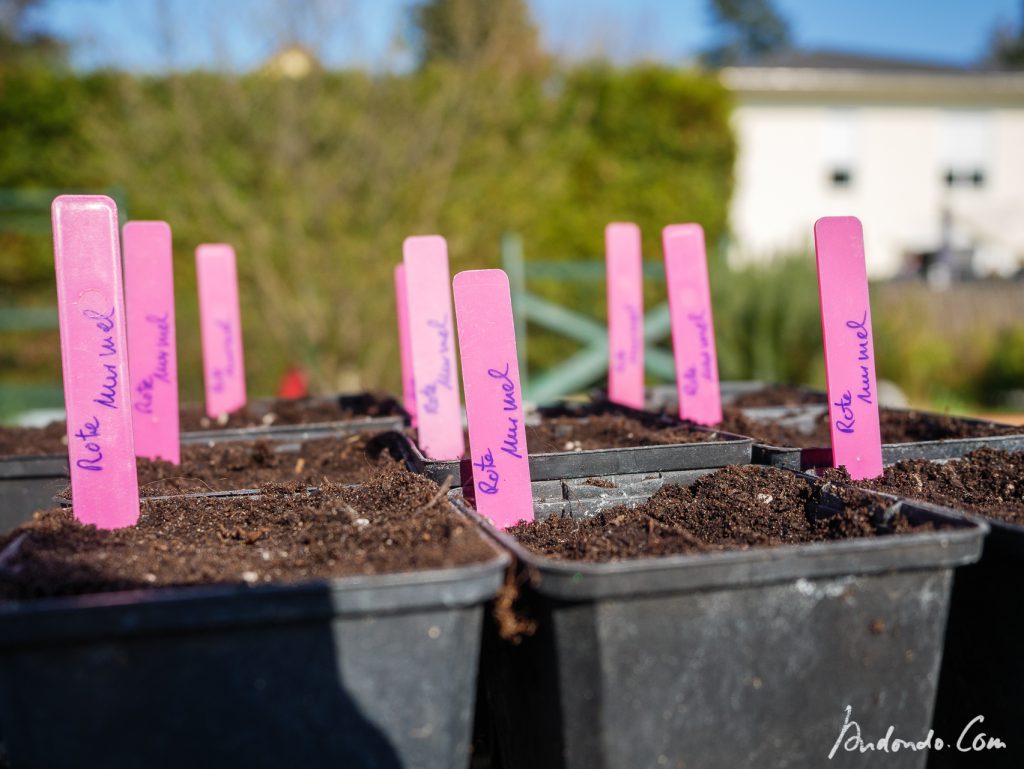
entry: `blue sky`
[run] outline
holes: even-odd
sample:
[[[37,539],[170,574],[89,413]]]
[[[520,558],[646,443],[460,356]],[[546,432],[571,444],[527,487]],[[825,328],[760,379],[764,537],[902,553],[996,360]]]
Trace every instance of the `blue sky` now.
[[[400,67],[409,60],[399,41],[411,0],[74,0],[49,0],[32,22],[74,42],[73,63],[84,68],[109,66],[153,72],[170,66],[182,68],[225,66],[244,69],[257,65],[278,47],[288,32],[281,22],[281,8],[320,8],[295,21],[296,36],[317,49],[329,65],[353,63]],[[789,19],[797,44],[809,48],[824,48],[968,64],[980,56],[997,22],[1017,22],[1021,12],[1021,0],[776,0],[776,7]],[[547,47],[562,54],[576,57],[601,52],[621,61],[649,58],[675,63],[687,62],[714,38],[706,0],[529,0]]]

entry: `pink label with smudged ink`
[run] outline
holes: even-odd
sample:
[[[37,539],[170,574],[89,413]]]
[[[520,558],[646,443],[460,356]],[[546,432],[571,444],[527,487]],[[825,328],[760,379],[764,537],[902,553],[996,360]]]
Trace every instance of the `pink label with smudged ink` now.
[[[52,202],[52,216],[57,296],[74,517],[81,521],[107,530],[136,524],[139,516],[139,499],[129,393],[129,376],[117,210],[113,201],[105,196],[62,196]]]
[[[533,520],[533,506],[521,387],[509,282],[504,271],[497,269],[462,271],[454,278],[454,293],[462,369],[466,398],[474,492],[477,510],[500,528],[506,528],[524,520]]]
[[[607,301],[609,348],[608,395],[612,402],[639,409],[644,409],[644,349],[642,257],[640,228],[634,223],[612,223],[605,228]]]
[[[845,466],[854,480],[873,478],[881,474],[883,469],[872,326],[861,221],[854,217],[827,217],[817,220],[814,229],[831,430],[833,461],[835,467]]]
[[[408,307],[408,295],[404,264],[399,263],[394,270],[394,281],[396,305],[396,312],[399,340],[401,372],[403,395],[403,404],[411,419],[411,426],[415,428],[418,423],[416,413],[415,379],[413,373],[412,350],[409,326]]]
[[[234,249],[227,244],[203,244],[196,248],[196,262],[207,415],[214,419],[241,409],[246,403],[246,388],[236,260]]]
[[[136,455],[152,459],[162,459],[175,464],[180,464],[180,427],[171,229],[165,221],[131,221],[124,226],[123,237],[125,293],[131,390],[130,394]]]
[[[407,299],[418,426],[418,443],[426,457],[439,460],[461,459],[465,450],[461,416],[461,404],[455,354],[455,332],[452,311],[451,285],[446,240],[439,236],[418,236],[405,239],[403,246],[403,259],[408,290]]]
[[[680,417],[703,425],[716,425],[723,421],[714,327],[707,262],[703,228],[697,224],[681,224],[664,227],[663,239],[667,290],[669,302]]]

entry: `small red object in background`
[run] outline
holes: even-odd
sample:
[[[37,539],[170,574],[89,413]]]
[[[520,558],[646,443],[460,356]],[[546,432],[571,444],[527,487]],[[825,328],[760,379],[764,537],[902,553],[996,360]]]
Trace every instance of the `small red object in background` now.
[[[308,376],[304,370],[300,367],[292,366],[283,374],[279,384],[277,393],[278,397],[286,399],[296,399],[308,396]]]

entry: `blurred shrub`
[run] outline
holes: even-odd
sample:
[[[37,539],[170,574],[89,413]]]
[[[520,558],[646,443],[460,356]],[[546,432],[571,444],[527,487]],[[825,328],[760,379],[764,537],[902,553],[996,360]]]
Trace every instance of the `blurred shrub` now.
[[[974,394],[981,403],[990,406],[1005,406],[1012,402],[1019,408],[1021,391],[1024,390],[1024,325],[1001,330],[994,338],[988,347],[991,352],[986,358],[977,381],[977,389]]]
[[[13,73],[4,83],[5,109],[18,120],[40,124],[10,142],[17,156],[0,159],[0,185],[119,185],[126,190],[132,219],[166,218],[174,232],[182,388],[187,398],[201,393],[193,255],[197,243],[221,240],[235,245],[239,259],[248,372],[253,393],[267,393],[289,362],[308,366],[318,389],[399,386],[391,275],[405,236],[438,231],[448,237],[453,270],[498,265],[501,232],[522,231],[529,255],[601,253],[604,224],[617,218],[640,222],[652,251],[662,225],[670,221],[701,220],[713,240],[724,231],[732,182],[733,143],[726,92],[710,77],[649,66],[620,70],[598,65],[553,71],[458,67],[442,62],[405,76],[316,71],[298,80],[260,72],[243,75],[200,72],[153,77],[106,74],[36,86],[24,81],[38,97],[28,102]],[[43,237],[6,279],[24,297],[35,291],[52,296],[52,256]]]
[[[816,272],[813,256],[783,254],[770,263],[731,269],[720,260],[711,265],[711,279],[721,378],[806,383],[821,387],[824,383],[823,361]]]

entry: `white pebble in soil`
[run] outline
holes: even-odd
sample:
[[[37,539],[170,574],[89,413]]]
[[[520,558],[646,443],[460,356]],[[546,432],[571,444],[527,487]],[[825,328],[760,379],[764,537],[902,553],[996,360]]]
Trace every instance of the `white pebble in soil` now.
[[[257,572],[253,571],[243,571],[241,575],[242,580],[249,584],[256,582],[259,578]]]
[[[760,493],[755,496],[757,501],[763,504],[769,504],[774,500],[773,496],[765,493]]]

